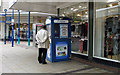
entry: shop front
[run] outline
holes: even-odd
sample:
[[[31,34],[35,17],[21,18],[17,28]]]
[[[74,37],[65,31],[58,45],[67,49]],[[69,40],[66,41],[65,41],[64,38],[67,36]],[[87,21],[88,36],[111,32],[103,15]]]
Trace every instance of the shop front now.
[[[71,18],[71,50],[73,54],[80,55],[84,56],[88,58],[92,57],[92,60],[98,61],[98,60],[102,62],[103,64],[106,61],[110,63],[115,63],[120,64],[119,61],[120,63],[120,25],[119,9],[119,2],[115,1],[111,2],[107,2],[108,1],[104,2],[92,2],[94,7],[91,8],[95,8],[91,11],[93,12],[92,15],[93,15],[92,18],[90,16],[91,9],[89,5],[91,3],[85,2],[81,2],[77,4],[71,6],[63,9],[61,9],[61,16],[66,16],[70,18]],[[91,26],[89,26],[91,23],[91,19],[93,19],[93,23],[92,28],[93,30],[90,29]],[[94,49],[90,49],[90,46],[94,47],[92,48]],[[93,31],[93,33],[92,35],[90,31]],[[93,40],[90,39],[91,35]],[[92,40],[92,44],[91,42]]]
[[[28,24],[26,23],[21,23],[20,26],[20,39],[23,40],[28,40]],[[11,24],[7,24],[7,31],[8,29],[7,34],[7,40],[11,41],[12,40],[11,36],[12,38],[12,25]],[[17,39],[18,37],[18,23],[15,23],[14,26],[14,39]],[[30,38],[32,41],[33,37],[33,33],[32,26],[32,22],[30,25]]]
[[[22,7],[17,8],[17,4],[22,4],[19,2],[17,2],[15,7],[15,3],[11,8],[17,9],[17,10],[21,9],[25,10],[29,8],[28,7],[31,7],[31,9],[28,10],[31,11],[38,11],[52,13],[56,13],[58,8],[61,9],[58,11],[58,15],[65,17],[67,17],[71,19],[71,53],[81,57],[81,56],[86,58],[86,59],[99,62],[99,63],[102,62],[107,64],[112,63],[111,65],[113,66],[120,67],[120,65],[113,65],[113,63],[118,64],[120,64],[120,21],[119,12],[120,2],[119,4],[118,0],[105,0],[102,2],[93,2],[95,0],[90,0],[91,2],[65,2],[45,2],[43,6],[42,2],[35,3],[33,7],[32,8],[29,3],[27,7],[25,5],[23,9]],[[40,4],[38,9],[36,5]],[[101,0],[97,0],[95,1],[99,1]],[[42,8],[46,8],[45,10]],[[46,10],[49,9],[51,10]],[[35,9],[35,5],[36,7]],[[55,4],[52,4],[53,3]]]
[[[66,16],[70,18],[71,18],[71,47],[72,53],[85,55],[88,56],[88,2],[83,2],[79,3],[75,5],[65,8],[61,10],[61,16]]]

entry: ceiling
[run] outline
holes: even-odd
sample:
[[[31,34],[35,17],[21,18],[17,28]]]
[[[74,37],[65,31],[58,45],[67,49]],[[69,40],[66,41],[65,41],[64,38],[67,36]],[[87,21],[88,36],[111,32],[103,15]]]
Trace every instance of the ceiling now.
[[[12,9],[20,10],[29,11],[38,12],[47,13],[56,14],[57,12],[57,8],[61,8],[61,9],[69,7],[74,5],[77,4],[81,3],[81,6],[83,4],[83,6],[87,6],[86,5],[81,2],[87,2],[90,0],[18,0],[9,8]],[[102,0],[104,4],[105,1],[105,3],[110,0]],[[100,0],[95,0],[98,1],[102,1]]]
[[[64,8],[69,7],[69,6],[77,4],[79,2],[16,2],[15,4],[10,7],[10,9],[20,10],[29,11],[37,12],[48,13],[56,14],[57,12],[57,8],[62,8],[60,9]]]

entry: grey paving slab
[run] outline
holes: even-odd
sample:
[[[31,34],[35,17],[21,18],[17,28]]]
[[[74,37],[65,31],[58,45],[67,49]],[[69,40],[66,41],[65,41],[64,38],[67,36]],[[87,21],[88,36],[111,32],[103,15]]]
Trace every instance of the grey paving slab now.
[[[6,73],[62,73],[71,72],[75,70],[81,69],[89,67],[91,67],[91,66],[84,64],[81,63],[77,61],[72,60],[68,61],[56,62],[54,63],[48,62],[48,64],[44,65],[38,63],[37,58],[38,52],[37,48],[32,48],[31,46],[26,48],[26,46],[21,46],[23,47],[16,45],[13,47],[11,47],[11,44],[4,45],[1,41],[0,44],[2,46],[2,50],[3,54],[2,57],[3,58],[2,61],[3,68],[2,66],[3,71],[1,72]],[[87,72],[85,73],[94,72],[92,73],[97,72],[107,72],[101,69],[94,69],[96,70],[81,71],[79,72],[79,71],[75,73],[84,73]]]
[[[99,68],[93,68],[89,69],[81,71],[73,72],[76,73],[110,73],[110,72]],[[111,72],[111,73],[112,73],[113,72]]]

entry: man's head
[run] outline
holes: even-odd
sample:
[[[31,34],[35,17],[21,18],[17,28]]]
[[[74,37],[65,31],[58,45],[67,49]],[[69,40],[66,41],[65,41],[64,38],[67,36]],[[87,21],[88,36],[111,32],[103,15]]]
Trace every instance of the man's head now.
[[[46,29],[46,25],[42,25],[42,28],[45,29]]]

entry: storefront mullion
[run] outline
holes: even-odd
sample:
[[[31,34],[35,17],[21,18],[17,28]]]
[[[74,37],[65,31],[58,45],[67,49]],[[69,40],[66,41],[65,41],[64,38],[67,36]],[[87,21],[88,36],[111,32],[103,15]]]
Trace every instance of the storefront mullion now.
[[[89,60],[92,60],[93,56],[93,32],[94,18],[94,2],[92,1],[93,2],[89,2],[89,4],[88,9],[89,7],[88,12],[88,17],[89,15],[88,22],[88,33],[89,37],[88,35],[89,40],[88,45],[88,56]]]

